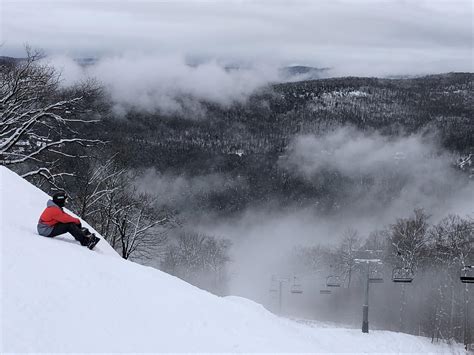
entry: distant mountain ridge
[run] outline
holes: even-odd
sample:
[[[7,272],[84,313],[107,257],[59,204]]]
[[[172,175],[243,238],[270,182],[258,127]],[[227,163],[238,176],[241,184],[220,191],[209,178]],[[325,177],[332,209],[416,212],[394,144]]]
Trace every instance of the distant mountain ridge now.
[[[24,58],[18,58],[6,56],[0,56],[0,65],[12,64],[24,60]]]
[[[298,65],[294,65],[292,66],[285,66],[278,69],[279,78],[278,82],[288,82],[310,80],[314,80],[323,78],[327,78],[330,68],[321,68]],[[97,64],[100,60],[100,58],[94,57],[79,57],[72,60],[82,67],[88,67]],[[0,56],[0,65],[3,64],[13,63],[22,61],[24,58],[11,57],[7,56]],[[235,64],[224,66],[224,69],[229,72],[246,69],[250,69],[246,66]],[[193,67],[197,67],[203,63],[188,63],[188,66]]]
[[[329,71],[332,68],[322,68],[312,67],[306,66],[297,65],[293,66],[287,66],[279,69],[279,73],[281,78],[286,81],[296,81],[315,80],[328,77]]]

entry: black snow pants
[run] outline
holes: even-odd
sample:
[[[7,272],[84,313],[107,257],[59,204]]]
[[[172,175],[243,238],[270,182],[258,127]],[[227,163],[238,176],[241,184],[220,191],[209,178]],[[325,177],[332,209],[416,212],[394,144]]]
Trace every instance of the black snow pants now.
[[[89,238],[85,235],[81,229],[80,225],[73,223],[59,223],[54,226],[54,227],[52,231],[48,236],[49,237],[53,237],[67,233],[70,233],[76,240],[80,242],[83,246],[88,244]]]

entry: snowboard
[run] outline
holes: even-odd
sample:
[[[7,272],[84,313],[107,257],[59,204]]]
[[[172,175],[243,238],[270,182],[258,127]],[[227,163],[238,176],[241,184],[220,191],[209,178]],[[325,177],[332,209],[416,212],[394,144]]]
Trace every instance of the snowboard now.
[[[90,240],[88,244],[87,245],[88,249],[92,250],[98,243],[100,240],[100,238],[96,237],[96,235],[92,233],[86,228],[82,227],[84,228],[81,228],[83,232]]]
[[[95,234],[91,234],[90,238],[91,240],[88,245],[87,244],[88,249],[92,250],[97,244],[100,240],[100,238],[96,237]]]

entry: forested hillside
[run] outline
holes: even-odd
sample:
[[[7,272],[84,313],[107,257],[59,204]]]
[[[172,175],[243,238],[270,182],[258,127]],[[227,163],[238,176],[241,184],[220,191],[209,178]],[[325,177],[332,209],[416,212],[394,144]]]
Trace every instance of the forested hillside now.
[[[112,141],[113,149],[120,152],[118,156],[127,167],[140,168],[154,167],[161,172],[191,176],[216,173],[223,175],[228,187],[198,197],[192,204],[223,212],[239,211],[251,204],[259,204],[274,200],[284,205],[288,203],[302,205],[317,198],[324,202],[319,205],[325,212],[334,205],[336,191],[346,182],[344,177],[321,171],[318,185],[296,176],[281,166],[293,138],[300,135],[322,135],[339,127],[350,126],[362,132],[378,131],[383,135],[391,137],[415,134],[432,137],[439,147],[453,153],[453,164],[458,157],[468,156],[474,150],[473,85],[474,75],[469,73],[454,73],[410,79],[336,78],[280,84],[264,89],[250,97],[245,103],[224,107],[201,102],[193,112],[176,117],[132,112],[122,119],[109,118],[100,132],[100,138]],[[466,170],[470,164],[464,164]]]

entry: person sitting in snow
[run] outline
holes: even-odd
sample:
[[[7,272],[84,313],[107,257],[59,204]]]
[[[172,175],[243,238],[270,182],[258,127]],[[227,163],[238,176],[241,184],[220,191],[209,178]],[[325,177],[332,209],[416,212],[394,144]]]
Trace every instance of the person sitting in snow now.
[[[42,213],[38,222],[37,229],[38,233],[42,236],[49,237],[55,237],[69,232],[82,246],[86,246],[92,249],[97,243],[99,239],[89,232],[87,228],[82,228],[80,220],[64,212],[63,207],[64,207],[68,197],[65,192],[58,192],[53,195],[51,200],[47,201],[47,207]]]

